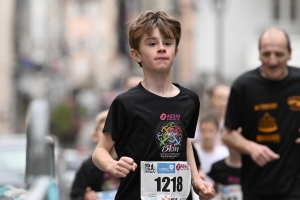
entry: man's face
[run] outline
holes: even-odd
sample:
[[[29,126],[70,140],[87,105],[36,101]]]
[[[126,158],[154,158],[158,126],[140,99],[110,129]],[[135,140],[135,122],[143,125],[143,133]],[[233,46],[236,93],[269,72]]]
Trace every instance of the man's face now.
[[[291,58],[291,52],[288,50],[287,45],[287,41],[285,36],[283,32],[282,32],[278,30],[277,31],[273,31],[265,33],[261,38],[260,59],[262,63],[261,72],[262,76],[267,79],[274,81],[278,81],[284,79],[286,76],[288,72],[287,67],[287,63]]]

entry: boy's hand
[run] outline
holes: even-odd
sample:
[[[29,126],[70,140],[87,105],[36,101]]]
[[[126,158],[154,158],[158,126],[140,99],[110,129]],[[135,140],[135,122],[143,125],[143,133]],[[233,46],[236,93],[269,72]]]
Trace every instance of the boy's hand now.
[[[84,200],[97,200],[97,196],[95,191],[94,191],[89,187],[87,187],[84,195]]]
[[[123,156],[125,157],[121,157],[116,163],[114,167],[113,174],[117,177],[121,177],[123,178],[127,176],[127,173],[128,175],[130,171],[135,171],[135,170],[137,167],[137,165],[132,158]]]
[[[200,199],[203,200],[209,200],[214,197],[215,193],[214,189],[212,184],[205,182],[201,179],[200,178],[196,180],[195,180],[192,185],[193,185],[193,188],[196,194],[198,194]]]

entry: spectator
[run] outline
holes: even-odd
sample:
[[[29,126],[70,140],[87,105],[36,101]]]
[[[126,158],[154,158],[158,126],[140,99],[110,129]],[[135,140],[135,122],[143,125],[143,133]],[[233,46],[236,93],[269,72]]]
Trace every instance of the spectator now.
[[[222,129],[224,125],[224,121],[227,104],[230,91],[230,86],[227,85],[222,83],[219,83],[208,89],[207,93],[209,97],[209,105],[211,109],[211,111],[217,118],[219,122],[220,131]]]
[[[217,118],[212,115],[207,115],[205,116],[200,118],[199,126],[201,137],[201,141],[195,143],[195,147],[199,156],[200,162],[201,162],[201,166],[205,174],[207,174],[210,170],[213,163],[222,159],[223,159],[229,155],[229,152],[227,148],[223,145],[217,143],[217,139],[219,130],[219,126]],[[208,176],[206,180],[212,182],[212,181]]]
[[[200,118],[200,122],[198,124],[200,131],[201,136],[201,140],[195,143],[194,144],[197,151],[201,165],[201,169],[203,170],[204,174],[207,174],[211,169],[211,165],[215,162],[220,160],[223,159],[229,155],[229,151],[228,150],[225,146],[218,143],[217,141],[219,130],[219,126],[217,118],[212,115],[207,115],[205,116]],[[208,182],[213,183],[213,181],[210,177],[206,176],[204,180]],[[194,198],[195,200],[195,196],[194,194]]]
[[[220,131],[223,129],[224,123],[225,113],[229,95],[230,91],[230,87],[224,83],[218,83],[207,89],[208,101],[209,104],[208,109],[208,113],[212,113],[217,118],[219,125],[219,131],[217,139],[217,142],[222,143],[221,139],[221,135]],[[200,130],[198,129],[197,128],[196,133],[194,139],[191,141],[195,142],[199,141],[201,138]]]

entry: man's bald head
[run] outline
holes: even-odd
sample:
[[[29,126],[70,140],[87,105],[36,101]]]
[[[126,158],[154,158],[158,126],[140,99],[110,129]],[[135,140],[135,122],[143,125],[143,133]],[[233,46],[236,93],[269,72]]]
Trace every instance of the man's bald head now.
[[[286,40],[286,46],[288,51],[291,52],[291,50],[290,39],[288,35],[283,29],[277,27],[273,27],[271,28],[270,28],[264,31],[261,35],[259,39],[259,50],[261,50],[261,45],[263,38],[268,37],[274,35],[283,34]]]

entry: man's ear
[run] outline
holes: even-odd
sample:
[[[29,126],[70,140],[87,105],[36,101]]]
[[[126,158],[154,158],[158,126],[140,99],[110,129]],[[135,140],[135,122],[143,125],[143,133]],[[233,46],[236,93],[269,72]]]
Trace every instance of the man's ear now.
[[[289,52],[289,59],[287,60],[291,60],[292,54],[292,49],[290,49]]]
[[[130,55],[136,62],[140,63],[141,61],[140,55],[138,51],[134,49],[131,49],[130,51]]]

